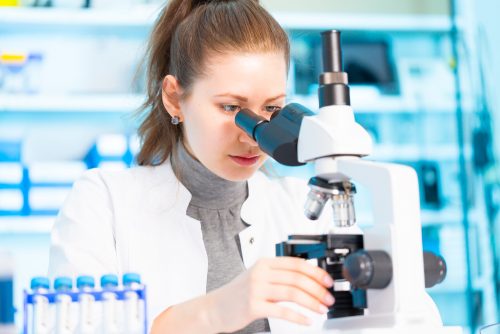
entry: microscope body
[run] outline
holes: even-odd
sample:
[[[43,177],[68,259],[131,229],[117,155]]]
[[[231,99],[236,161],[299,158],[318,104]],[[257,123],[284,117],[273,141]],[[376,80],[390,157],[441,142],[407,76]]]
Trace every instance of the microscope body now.
[[[351,299],[350,312],[344,312],[349,305],[333,305],[324,326],[326,332],[341,330],[364,330],[358,333],[368,333],[368,329],[406,331],[413,328],[428,329],[433,333],[461,333],[460,328],[444,328],[437,307],[425,290],[424,255],[422,244],[418,181],[416,173],[412,168],[402,165],[369,161],[359,158],[371,151],[371,141],[365,131],[354,121],[354,117],[347,117],[349,106],[331,107],[320,110],[318,115],[304,117],[298,143],[298,161],[313,161],[315,165],[315,175],[331,184],[350,182],[361,185],[370,192],[372,203],[372,225],[364,229],[361,234],[337,234],[333,232],[320,236],[290,236],[289,241],[277,245],[277,255],[299,256],[310,259],[314,258],[318,259],[318,265],[328,271],[335,280],[334,290],[339,286],[340,291],[332,291],[337,301],[344,303],[346,299]],[[384,252],[389,256],[391,264],[384,263],[380,258],[373,264],[379,268],[376,279],[378,287],[360,288],[347,281],[341,267],[348,256],[360,250],[371,252]],[[331,120],[336,118],[334,114],[340,114],[344,121],[324,122],[325,117]],[[344,134],[358,132],[355,136]],[[310,245],[303,243],[308,240],[312,241]],[[347,290],[351,296],[345,297]],[[296,241],[301,240],[298,244],[293,247]]]
[[[424,289],[442,281],[446,274],[446,265],[442,258],[433,254],[423,252],[422,245],[418,179],[415,171],[407,166],[369,161],[361,158],[372,153],[372,138],[356,121],[350,103],[347,75],[342,69],[340,46],[340,32],[329,31],[322,34],[324,72],[321,76],[319,92],[320,108],[317,114],[298,104],[288,104],[268,121],[245,109],[236,114],[236,124],[257,142],[262,149],[280,163],[291,166],[315,163],[315,176],[309,181],[310,191],[305,207],[305,215],[312,220],[317,219],[327,202],[331,202],[333,213],[332,228],[320,235],[291,235],[288,240],[276,245],[276,256],[295,256],[317,261],[318,265],[330,273],[335,283],[332,289],[336,302],[331,308],[320,332],[327,333],[360,334],[391,333],[463,333],[459,327],[444,327],[436,305]],[[372,225],[362,230],[356,227],[354,200],[356,184],[361,185],[371,193]]]

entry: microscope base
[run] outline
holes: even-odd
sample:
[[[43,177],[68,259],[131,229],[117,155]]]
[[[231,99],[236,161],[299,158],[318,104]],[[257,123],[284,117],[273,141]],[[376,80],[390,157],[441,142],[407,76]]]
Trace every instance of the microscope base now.
[[[414,314],[405,316],[383,315],[367,315],[359,317],[349,317],[338,319],[333,319],[325,321],[322,328],[321,333],[334,334],[408,334],[426,333],[429,334],[463,334],[462,328],[458,326],[445,327],[440,324],[442,320],[438,319],[432,320],[430,316],[423,314]]]
[[[441,334],[462,334],[463,332],[461,327],[454,326],[450,327],[427,327],[412,326],[410,327],[380,328],[370,328],[350,330],[323,330],[318,333],[333,334],[420,334],[424,333]]]

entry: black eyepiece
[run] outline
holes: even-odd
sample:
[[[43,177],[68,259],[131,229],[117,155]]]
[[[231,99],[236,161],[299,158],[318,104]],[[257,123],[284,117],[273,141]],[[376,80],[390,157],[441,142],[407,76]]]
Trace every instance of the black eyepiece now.
[[[236,125],[240,128],[253,139],[256,140],[255,133],[256,128],[261,124],[268,121],[266,119],[253,112],[249,109],[242,109],[236,114],[235,121]]]

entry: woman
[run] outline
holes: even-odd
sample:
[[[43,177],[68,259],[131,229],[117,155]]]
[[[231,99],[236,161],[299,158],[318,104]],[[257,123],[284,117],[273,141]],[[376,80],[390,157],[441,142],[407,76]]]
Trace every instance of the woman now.
[[[274,245],[293,233],[321,233],[322,223],[310,223],[303,215],[302,208],[307,192],[305,184],[288,179],[268,179],[259,169],[267,158],[254,141],[233,124],[235,115],[241,108],[248,108],[268,118],[284,105],[286,81],[289,62],[289,43],[286,34],[278,23],[254,0],[212,1],[172,0],[162,12],[153,30],[148,53],[148,95],[139,132],[143,144],[137,158],[139,166],[122,172],[89,171],[78,181],[60,213],[52,235],[50,270],[52,275],[67,275],[139,272],[148,287],[148,303],[153,333],[208,333],[229,332],[252,333],[278,329],[279,319],[303,325],[311,324],[311,318],[304,315],[305,309],[315,312],[322,318],[334,301],[327,289],[333,285],[331,277],[323,270],[297,258],[274,258]],[[280,302],[291,302],[303,308],[291,308]]]

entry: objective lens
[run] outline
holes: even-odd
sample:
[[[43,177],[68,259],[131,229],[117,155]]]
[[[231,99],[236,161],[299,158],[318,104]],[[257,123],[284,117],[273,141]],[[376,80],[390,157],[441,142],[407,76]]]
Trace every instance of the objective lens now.
[[[350,193],[341,193],[343,194],[333,195],[332,200],[333,216],[334,224],[339,227],[348,227],[354,225],[356,221],[354,206],[353,195]]]
[[[329,194],[327,194],[316,189],[311,189],[308,195],[307,200],[305,206],[305,213],[306,217],[312,220],[317,220],[321,214],[322,211],[326,203],[329,198]]]

